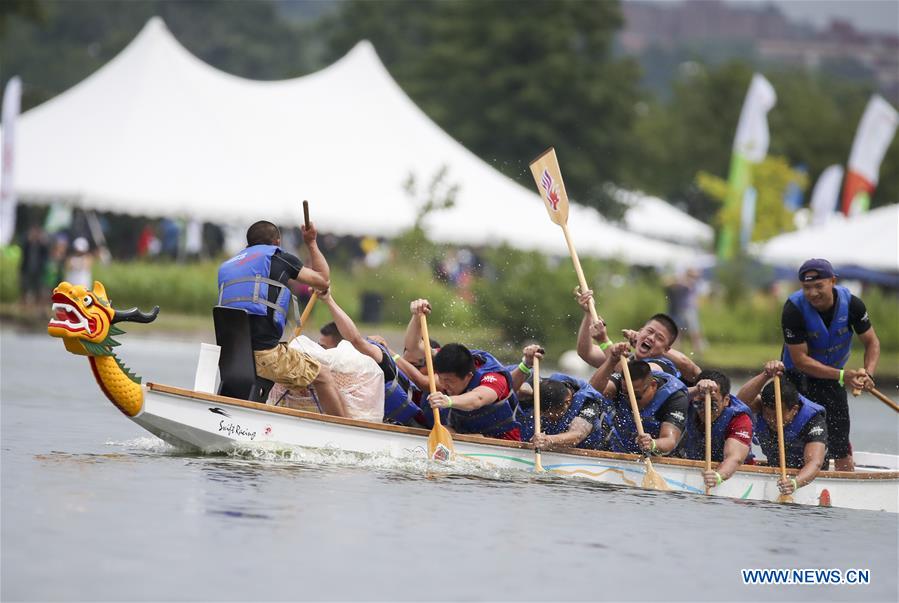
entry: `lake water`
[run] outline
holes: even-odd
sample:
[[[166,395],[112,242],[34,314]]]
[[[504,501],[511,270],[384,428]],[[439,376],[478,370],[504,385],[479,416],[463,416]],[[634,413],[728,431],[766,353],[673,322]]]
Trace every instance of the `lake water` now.
[[[93,381],[86,359],[65,353],[61,342],[45,336],[18,334],[7,329],[0,338],[0,434],[2,438],[2,558],[0,597],[3,601],[208,600],[665,600],[826,600],[897,601],[899,517],[895,514],[745,502],[613,487],[589,482],[511,472],[496,479],[462,475],[434,476],[384,459],[355,466],[343,456],[310,453],[304,461],[180,454],[131,423],[103,397]],[[169,344],[128,333],[119,354],[144,379],[191,388],[199,344]],[[747,586],[742,583],[740,568],[869,568],[871,584],[863,586]],[[897,416],[872,398],[853,400],[853,440],[858,449],[897,453]]]

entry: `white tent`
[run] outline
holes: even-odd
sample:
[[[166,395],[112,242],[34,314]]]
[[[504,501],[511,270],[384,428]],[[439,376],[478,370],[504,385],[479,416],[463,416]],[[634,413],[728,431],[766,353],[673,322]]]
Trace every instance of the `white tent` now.
[[[177,216],[246,226],[259,218],[290,225],[301,220],[300,200],[310,199],[312,216],[323,231],[391,236],[410,226],[415,209],[402,184],[412,175],[425,184],[444,166],[448,183],[459,185],[455,208],[430,215],[425,227],[434,240],[473,245],[507,243],[520,248],[567,254],[560,230],[551,224],[536,193],[503,176],[437,127],[404,93],[388,73],[369,43],[361,42],[341,60],[314,74],[286,81],[264,82],[247,80],[218,71],[193,56],[176,41],[159,18],[154,18],[117,57],[73,88],[23,115],[19,123],[16,184],[21,202],[68,201],[85,208],[149,216]],[[568,224],[581,255],[619,258],[631,263],[661,266],[696,263],[698,251],[629,233],[608,223],[590,208],[573,206]]]
[[[695,247],[710,247],[714,239],[714,231],[711,226],[693,217],[660,198],[635,191],[629,191],[617,188],[612,190],[614,198],[628,207],[624,215],[624,224],[629,231],[652,238]]]
[[[760,260],[773,265],[798,267],[805,260],[815,257],[827,258],[836,267],[849,266],[884,272],[899,272],[899,203],[875,209],[847,219],[841,214],[831,219],[828,223],[781,235],[754,247],[753,252]]]

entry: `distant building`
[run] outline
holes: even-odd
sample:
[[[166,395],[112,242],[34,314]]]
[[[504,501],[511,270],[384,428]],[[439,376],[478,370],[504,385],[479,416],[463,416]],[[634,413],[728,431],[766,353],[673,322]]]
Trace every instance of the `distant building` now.
[[[870,77],[884,95],[896,102],[899,97],[899,35],[861,32],[845,21],[833,20],[828,28],[820,31],[811,26],[791,21],[775,6],[770,4],[734,5],[715,0],[687,0],[683,2],[656,2],[635,0],[621,3],[626,25],[617,38],[621,49],[628,54],[640,55],[651,48],[671,49],[711,42],[719,44],[750,45],[759,61],[798,64],[812,70],[824,70],[863,79]]]

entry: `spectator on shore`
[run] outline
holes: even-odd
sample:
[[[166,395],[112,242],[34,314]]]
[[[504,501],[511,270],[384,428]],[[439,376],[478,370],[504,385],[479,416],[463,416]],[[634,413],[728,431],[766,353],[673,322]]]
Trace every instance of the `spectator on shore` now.
[[[44,282],[44,274],[48,264],[49,256],[49,243],[44,229],[39,225],[30,226],[25,240],[22,245],[22,252],[19,276],[20,280],[21,302],[28,308],[43,306],[46,300],[44,298],[48,292]]]
[[[65,261],[65,280],[74,285],[80,285],[90,289],[93,283],[92,272],[93,256],[90,249],[90,244],[86,238],[82,237],[78,237],[73,241],[71,250]]]

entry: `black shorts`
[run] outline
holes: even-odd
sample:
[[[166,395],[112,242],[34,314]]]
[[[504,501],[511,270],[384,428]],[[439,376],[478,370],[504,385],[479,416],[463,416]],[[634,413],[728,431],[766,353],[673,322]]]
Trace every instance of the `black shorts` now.
[[[827,458],[841,459],[851,454],[850,434],[850,420],[847,390],[835,380],[818,379],[810,377],[796,371],[788,371],[786,376],[797,388],[802,395],[823,407],[826,412],[826,421],[828,433]]]

